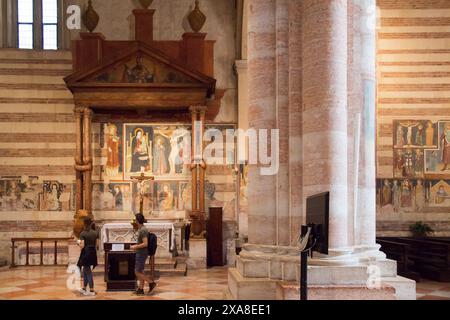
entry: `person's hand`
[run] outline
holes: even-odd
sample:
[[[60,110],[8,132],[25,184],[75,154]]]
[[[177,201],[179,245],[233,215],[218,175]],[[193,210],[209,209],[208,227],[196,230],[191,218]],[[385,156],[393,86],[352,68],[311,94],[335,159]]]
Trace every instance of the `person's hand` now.
[[[133,246],[130,246],[130,250],[135,251],[137,249],[135,245],[131,245]]]

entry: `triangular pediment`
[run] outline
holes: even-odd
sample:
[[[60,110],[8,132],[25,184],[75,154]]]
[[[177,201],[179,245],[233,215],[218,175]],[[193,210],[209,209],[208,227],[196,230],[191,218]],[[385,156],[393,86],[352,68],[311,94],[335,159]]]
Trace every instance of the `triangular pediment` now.
[[[141,85],[156,86],[161,87],[178,85],[195,86],[207,88],[210,95],[214,92],[216,80],[199,72],[172,60],[161,52],[145,44],[141,44],[127,50],[117,57],[108,61],[101,63],[94,67],[87,70],[80,71],[66,77],[65,80],[69,88],[82,84],[84,88],[89,84],[95,85],[108,84],[125,85],[123,86]]]

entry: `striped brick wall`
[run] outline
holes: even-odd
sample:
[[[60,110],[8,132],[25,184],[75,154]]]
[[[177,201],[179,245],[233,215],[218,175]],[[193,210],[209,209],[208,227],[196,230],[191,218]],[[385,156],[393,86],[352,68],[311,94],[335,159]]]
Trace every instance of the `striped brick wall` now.
[[[430,120],[434,122],[450,119],[450,0],[380,0],[376,3],[379,7],[378,50],[378,90],[377,113],[377,178],[382,179],[392,179],[394,158],[393,145],[393,120]],[[441,208],[434,210],[448,213],[438,213],[429,208],[423,212],[410,212],[394,213],[389,216],[378,213],[378,234],[408,234],[408,225],[415,221],[424,220],[435,226],[438,234],[443,235],[450,235],[450,210]],[[442,178],[450,180],[450,175]]]
[[[71,93],[65,88],[63,77],[72,71],[71,53],[67,51],[51,52],[41,52],[24,50],[0,49],[0,177],[24,181],[30,176],[38,176],[38,184],[45,180],[71,185],[74,178],[73,165],[73,157],[75,149],[75,134],[73,118],[73,105]],[[0,255],[9,258],[10,237],[26,237],[69,236],[72,214],[67,206],[56,212],[39,210],[37,203],[30,210],[18,211],[8,209],[15,201],[15,195],[7,192],[2,183],[1,198],[3,209],[0,213]]]

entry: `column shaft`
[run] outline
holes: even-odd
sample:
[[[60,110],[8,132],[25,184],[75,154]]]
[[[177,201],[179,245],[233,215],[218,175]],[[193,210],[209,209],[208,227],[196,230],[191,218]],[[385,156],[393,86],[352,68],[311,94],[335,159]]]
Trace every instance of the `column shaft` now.
[[[376,0],[359,0],[354,2],[361,6],[360,11],[362,12],[361,19],[359,24],[361,29],[361,56],[360,60],[363,102],[362,109],[362,123],[361,121],[362,132],[360,154],[359,192],[358,211],[356,226],[357,233],[355,239],[357,245],[373,247],[376,245],[376,146],[375,138],[376,134]]]
[[[83,135],[82,137],[83,130],[82,111],[79,107],[74,110],[76,133],[76,152],[75,156],[76,176],[76,213],[83,208],[83,173],[78,166],[83,166]]]
[[[195,160],[196,152],[196,136],[195,127],[197,119],[197,111],[193,109],[191,109],[192,123],[192,135],[191,137],[192,141],[191,145],[192,150],[191,152],[192,156],[191,163],[191,168],[192,180],[191,184],[192,196],[192,212],[197,215],[198,209],[198,204],[197,181],[197,170],[198,166],[196,163],[196,158]]]
[[[203,137],[204,132],[205,128],[205,118],[206,110],[202,110],[198,113],[200,114],[201,130],[200,134],[201,136],[201,140],[202,162],[200,166],[199,167],[199,201],[199,210],[201,215],[205,215],[205,178],[206,164],[205,159],[203,159],[204,144]]]
[[[306,0],[302,2],[304,7],[303,32],[303,126],[303,160],[304,165],[303,182],[305,197],[322,192],[330,191],[330,227],[329,242],[330,248],[342,248],[348,246],[348,230],[347,151],[347,22],[347,0],[330,0],[324,1]]]
[[[277,62],[276,37],[276,0],[251,0],[249,4],[248,23],[248,61],[249,127],[256,130],[265,129],[269,130],[276,128],[277,116],[276,106],[277,92],[276,66]],[[250,164],[248,174],[248,230],[249,242],[254,244],[273,245],[277,244],[277,199],[276,176],[263,176],[260,172],[260,164]],[[270,140],[267,149],[271,149]]]
[[[84,172],[84,209],[91,213],[92,213],[92,170],[91,133],[91,127],[92,111],[88,108],[84,108],[83,121],[83,134],[84,138],[83,151],[83,159],[84,165],[90,165],[90,168]]]

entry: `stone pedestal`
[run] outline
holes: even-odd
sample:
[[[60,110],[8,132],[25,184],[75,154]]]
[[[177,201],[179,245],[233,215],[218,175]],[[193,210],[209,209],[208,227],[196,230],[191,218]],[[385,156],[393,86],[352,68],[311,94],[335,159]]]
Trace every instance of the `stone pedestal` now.
[[[369,260],[358,256],[353,252],[349,252],[351,264],[342,265],[342,256],[335,265],[331,264],[332,258],[326,265],[313,265],[314,260],[308,261],[308,285],[311,289],[311,299],[317,300],[348,299],[360,300],[383,299],[415,300],[415,281],[397,276],[396,262],[382,257],[377,260]],[[286,299],[294,299],[298,296],[300,273],[300,257],[297,249],[293,247],[267,246],[256,245],[245,245],[241,254],[237,258],[236,268],[230,268],[228,276],[229,286],[228,296],[232,299],[248,300],[259,299],[263,300]],[[371,273],[371,267],[377,267],[379,272],[377,276],[378,286],[373,289],[369,288]]]
[[[80,247],[77,244],[75,240],[69,240],[68,243],[68,264],[71,265],[75,265],[79,262],[78,261],[81,251]]]
[[[189,257],[187,261],[187,264],[190,269],[205,269],[207,266],[207,243],[206,239],[190,239],[189,242]]]

